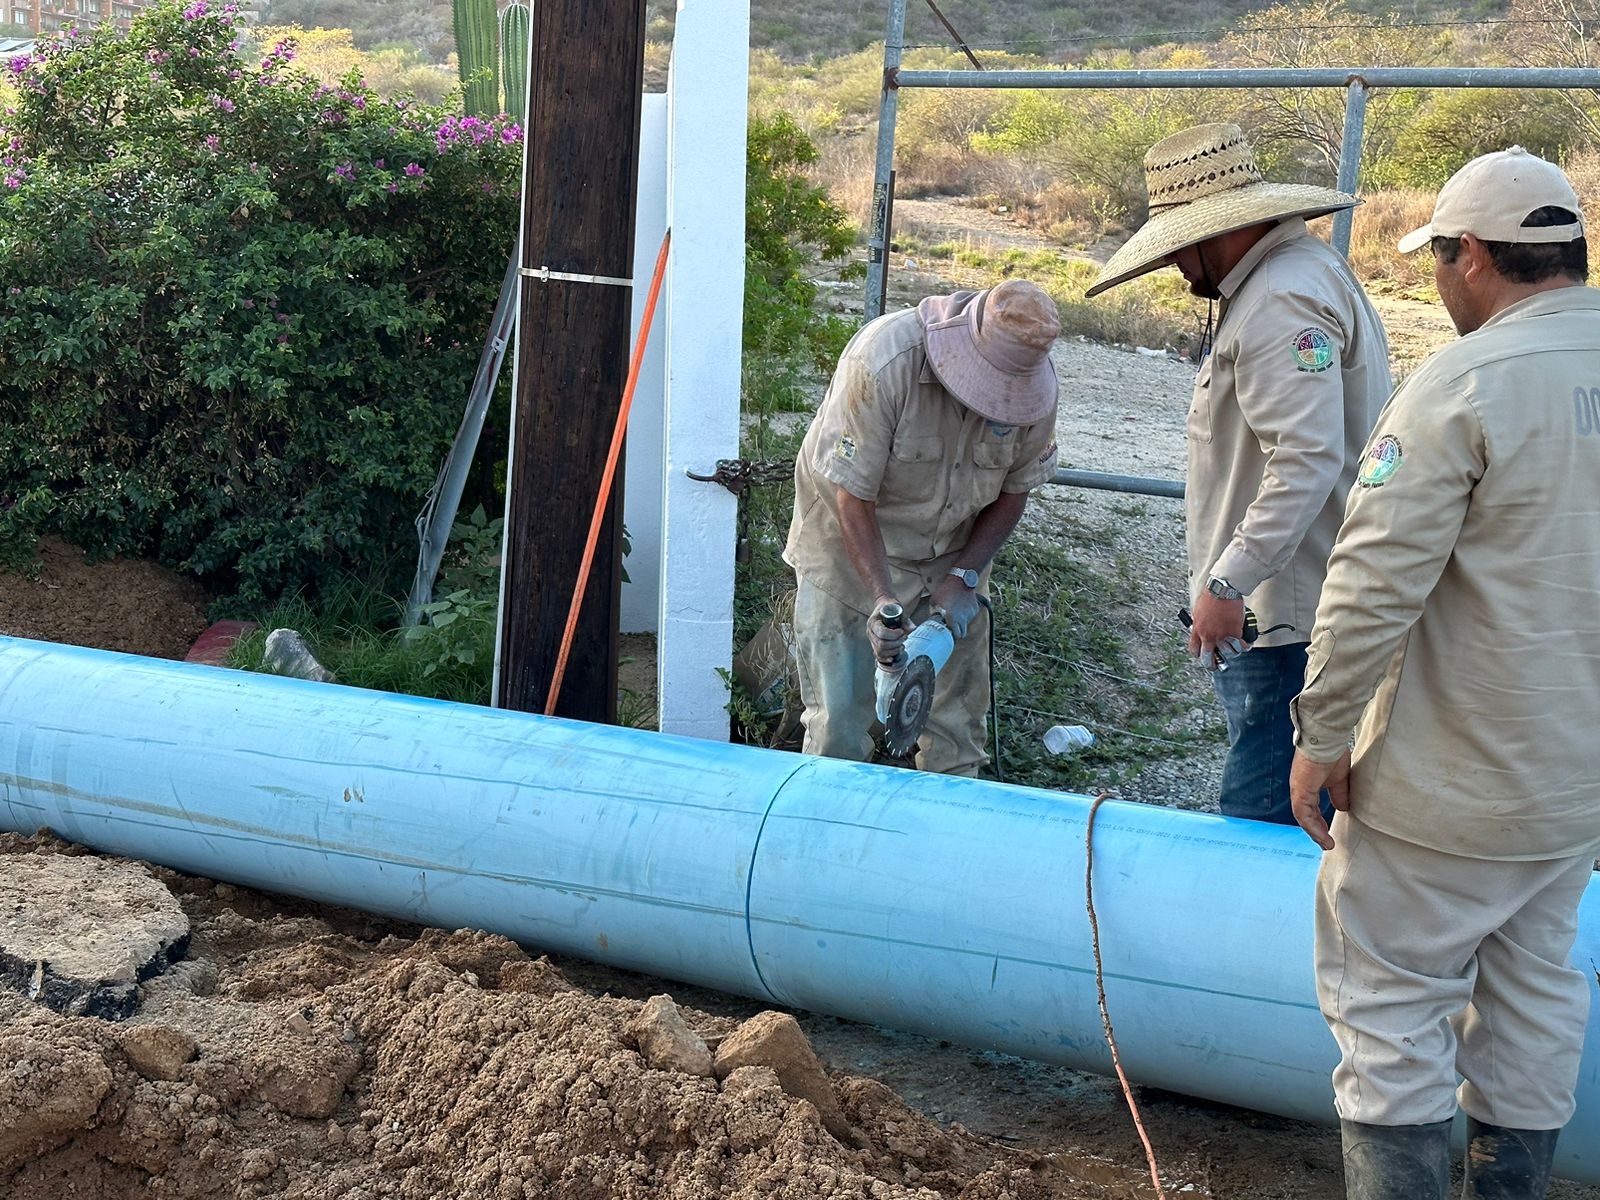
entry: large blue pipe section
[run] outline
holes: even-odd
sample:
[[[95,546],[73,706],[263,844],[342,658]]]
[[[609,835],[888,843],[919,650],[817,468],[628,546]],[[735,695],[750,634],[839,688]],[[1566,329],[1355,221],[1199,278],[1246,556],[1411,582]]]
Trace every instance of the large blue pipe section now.
[[[20,640],[0,639],[0,828],[28,833],[43,826],[98,850],[152,861],[204,876],[441,926],[496,930],[528,945],[769,1000],[1106,1073],[1083,883],[1089,801],[1073,796]],[[1130,1076],[1150,1085],[1298,1118],[1329,1122],[1335,1048],[1316,1007],[1310,962],[1316,849],[1296,830],[1124,803],[1106,803],[1095,821],[1095,880],[1109,1002]],[[1568,1177],[1600,1183],[1600,999],[1592,1005],[1577,1114],[1563,1138],[1558,1167]],[[1600,883],[1584,896],[1575,961],[1594,979],[1600,959]]]

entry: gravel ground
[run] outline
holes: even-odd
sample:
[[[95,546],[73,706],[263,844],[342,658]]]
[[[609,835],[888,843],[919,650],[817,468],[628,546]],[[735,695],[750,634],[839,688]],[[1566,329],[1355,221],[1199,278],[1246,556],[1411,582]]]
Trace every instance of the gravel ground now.
[[[1194,376],[1192,365],[1165,357],[1073,338],[1057,342],[1054,357],[1061,383],[1058,435],[1062,467],[1182,481],[1185,468],[1185,418]],[[1174,614],[1186,602],[1187,584],[1182,500],[1067,487],[1051,487],[1040,492],[1025,518],[1032,527],[1055,528],[1067,520],[1084,534],[1072,550],[1130,584],[1129,603],[1120,614],[1132,653],[1131,675],[1151,679],[1182,638]],[[1219,726],[1221,715],[1207,677],[1197,669],[1181,674],[1176,694],[1189,705],[1185,731],[1204,734],[1199,747],[1166,751],[1156,742],[1142,770],[1116,789],[1121,798],[1216,812],[1218,781],[1225,749]]]

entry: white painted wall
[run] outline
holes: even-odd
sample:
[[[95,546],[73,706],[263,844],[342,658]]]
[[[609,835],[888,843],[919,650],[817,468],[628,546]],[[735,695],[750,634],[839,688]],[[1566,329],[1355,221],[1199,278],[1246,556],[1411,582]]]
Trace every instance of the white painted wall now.
[[[663,562],[658,652],[658,687],[661,731],[723,741],[728,739],[727,688],[716,671],[731,668],[736,500],[724,487],[688,480],[685,470],[710,473],[718,459],[738,455],[744,249],[745,144],[748,95],[749,0],[679,0],[669,86],[668,212],[673,234],[671,273],[673,302],[668,314]]]
[[[624,519],[632,549],[623,562],[630,580],[622,585],[620,627],[624,633],[657,631],[660,609],[663,507],[665,370],[670,285],[662,287],[630,413],[624,473]],[[668,97],[661,92],[643,95],[633,277],[632,344],[636,344],[652,273],[667,224]]]

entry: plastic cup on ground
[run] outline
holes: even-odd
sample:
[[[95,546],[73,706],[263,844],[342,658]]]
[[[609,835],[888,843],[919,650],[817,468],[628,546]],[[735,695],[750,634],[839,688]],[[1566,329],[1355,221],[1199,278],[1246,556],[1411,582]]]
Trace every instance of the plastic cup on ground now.
[[[1043,736],[1044,747],[1053,755],[1065,755],[1092,746],[1095,742],[1095,735],[1087,728],[1080,725],[1058,725],[1050,728]]]

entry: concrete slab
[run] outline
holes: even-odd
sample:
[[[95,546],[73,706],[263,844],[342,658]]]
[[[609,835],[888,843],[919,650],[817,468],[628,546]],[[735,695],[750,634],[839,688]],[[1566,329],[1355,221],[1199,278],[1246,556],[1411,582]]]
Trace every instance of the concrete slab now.
[[[183,957],[189,941],[189,923],[175,895],[141,863],[90,856],[8,855],[0,872],[0,984],[60,1013],[121,1020],[137,1010],[137,985]]]

